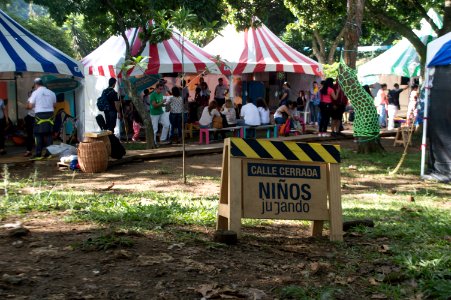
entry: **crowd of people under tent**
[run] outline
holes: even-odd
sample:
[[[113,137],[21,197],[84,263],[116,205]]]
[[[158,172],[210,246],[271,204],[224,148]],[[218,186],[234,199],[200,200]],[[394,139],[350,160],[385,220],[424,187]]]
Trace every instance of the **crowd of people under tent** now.
[[[28,94],[28,98],[26,103],[23,108],[26,109],[27,114],[23,119],[19,119],[16,124],[11,121],[8,114],[8,99],[0,99],[0,155],[8,154],[5,148],[5,141],[7,137],[11,137],[14,143],[25,147],[24,157],[29,157],[33,159],[45,158],[51,155],[46,148],[53,144],[54,139],[60,137],[64,119],[68,114],[68,106],[63,93],[56,94],[45,86],[44,81],[40,78],[36,78],[32,87]]]
[[[352,105],[343,92],[339,84],[330,77],[320,82],[313,82],[310,90],[301,90],[293,97],[289,82],[284,82],[280,90],[277,94],[278,104],[274,109],[270,108],[265,98],[247,99],[244,105],[235,103],[229,96],[229,88],[224,82],[223,78],[219,78],[217,84],[212,92],[201,75],[195,89],[194,97],[190,97],[189,91],[185,81],[181,81],[181,86],[174,86],[171,90],[166,86],[166,80],[162,79],[153,87],[143,90],[142,99],[150,115],[156,144],[175,143],[180,143],[183,124],[193,124],[203,128],[223,128],[239,126],[250,126],[250,128],[261,125],[275,124],[282,125],[288,122],[291,129],[299,134],[305,133],[305,124],[313,127],[319,137],[337,136],[342,135],[343,124],[352,122],[354,118],[354,112]],[[386,84],[376,84],[363,86],[373,99],[378,113],[381,128],[394,129],[397,116],[400,107],[399,96],[408,86],[401,87],[396,83],[389,91]],[[130,101],[122,101],[125,127],[133,128],[131,141],[138,141],[142,139],[140,133],[143,122],[138,112]],[[410,125],[417,115],[418,93],[418,85],[412,85],[407,112],[407,125]],[[213,132],[213,139],[218,139],[218,133],[225,139],[226,131]],[[112,119],[109,130],[113,130],[116,122]],[[255,137],[255,131],[250,130],[248,137]],[[121,98],[116,96],[117,101]]]
[[[254,99],[248,99],[244,105],[236,104],[229,96],[229,88],[221,76],[212,92],[204,79],[201,75],[195,89],[194,97],[191,97],[186,82],[182,80],[181,85],[168,88],[164,79],[160,79],[155,86],[145,89],[141,96],[146,111],[150,116],[156,144],[181,143],[182,126],[192,124],[202,128],[223,128],[239,126],[248,126],[252,127],[271,124],[288,125],[291,130],[300,134],[305,133],[305,124],[315,127],[318,137],[337,136],[342,134],[343,124],[354,121],[354,112],[352,106],[337,82],[330,78],[320,82],[313,81],[310,91],[301,90],[293,97],[289,82],[284,82],[277,95],[278,105],[273,109],[269,107],[267,101],[261,97]],[[57,104],[63,102],[54,93],[45,87],[41,79],[37,78],[29,95],[27,106],[27,115],[22,122],[25,133],[25,156],[41,157],[47,155],[45,148],[53,143],[53,138],[58,136],[61,125],[55,116],[62,110]],[[103,112],[107,129],[118,134],[117,126],[121,123],[126,137],[131,133],[134,143],[143,139],[141,129],[144,125],[141,115],[131,101],[127,101],[115,91],[117,80],[110,77],[109,87],[105,90],[108,94],[109,109]],[[409,87],[401,87],[396,83],[390,90],[385,83],[362,86],[372,97],[379,116],[379,126],[392,131],[395,127],[395,120],[400,109],[399,95]],[[11,124],[8,115],[7,99],[0,99],[0,155],[6,154],[5,145],[6,130]],[[409,127],[417,117],[419,93],[417,84],[412,84],[407,109],[406,123]],[[226,131],[214,132],[213,139],[218,139],[218,132],[225,138]],[[256,131],[249,130],[249,137],[256,137]],[[35,146],[35,155],[31,152]]]

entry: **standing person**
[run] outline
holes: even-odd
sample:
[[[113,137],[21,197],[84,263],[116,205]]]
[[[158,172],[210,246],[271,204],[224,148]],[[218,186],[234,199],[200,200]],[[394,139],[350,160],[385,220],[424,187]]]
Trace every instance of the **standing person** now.
[[[324,137],[329,136],[327,133],[327,128],[330,120],[332,109],[332,102],[338,98],[333,88],[334,82],[332,78],[327,78],[324,83],[320,91],[320,109],[321,117],[319,127],[319,131],[318,136]]]
[[[304,91],[302,90],[300,90],[299,93],[299,95],[296,101],[297,105],[297,110],[300,111],[304,111],[307,102],[307,98]]]
[[[319,116],[320,112],[319,108],[320,102],[320,89],[317,82],[315,81],[314,80],[312,88],[310,92],[310,100],[308,105],[310,112],[310,124],[315,124],[317,125],[319,121]]]
[[[286,105],[289,100],[290,102],[290,95],[291,91],[290,86],[288,82],[284,82],[282,88],[281,96],[280,99],[279,103],[279,107],[283,105]]]
[[[34,143],[34,138],[33,133],[35,121],[35,114],[34,109],[27,109],[27,114],[24,119],[25,128],[26,136],[25,142],[26,150],[24,157],[27,157],[32,156],[32,151]],[[34,85],[31,91],[30,91],[28,96],[30,97],[32,93],[34,90]]]
[[[386,109],[388,105],[388,99],[387,92],[388,94],[387,88],[387,84],[383,83],[377,93],[374,103],[377,109],[379,116],[379,124],[381,128],[386,127]]]
[[[410,94],[407,112],[407,125],[409,126],[413,123],[415,122],[417,115],[417,107],[419,95],[418,92],[418,85],[414,84],[411,88],[411,92]]]
[[[184,101],[180,93],[180,89],[175,86],[172,89],[172,95],[169,100],[170,112],[169,118],[171,125],[171,129],[170,140],[174,142],[175,136],[175,131],[177,128],[177,138],[176,142],[180,144],[182,137],[182,114],[184,111]]]
[[[42,80],[39,77],[34,80],[35,89],[28,100],[27,109],[34,109],[35,113],[35,119],[34,134],[36,143],[35,158],[41,157],[43,149],[53,144],[52,134],[53,128],[54,109],[56,106],[56,97],[55,93],[45,87]]]
[[[335,136],[342,135],[340,127],[342,127],[343,114],[348,103],[348,99],[341,88],[337,79],[337,82],[334,87],[335,95],[336,93],[336,98],[332,103],[331,120],[332,118],[331,128],[332,132],[332,136]]]
[[[223,84],[223,78],[219,78],[218,80],[218,84],[215,89],[214,95],[214,99],[217,103],[219,108],[222,108],[225,103],[225,97],[228,92],[228,90],[227,86]]]
[[[135,142],[139,141],[139,137],[140,131],[143,125],[143,121],[141,116],[136,108],[132,102],[130,104],[131,110],[132,108],[131,114],[132,120],[133,132],[132,141]]]
[[[159,79],[159,83],[163,85],[163,93],[162,91],[163,96],[167,96],[172,95],[171,91],[167,85],[167,80],[164,79],[164,78],[160,78],[162,79]]]
[[[266,103],[262,97],[258,97],[260,98],[257,98],[257,106],[260,116],[261,121],[261,125],[269,125],[270,123],[270,111]]]
[[[146,112],[149,113],[150,109],[150,91],[149,89],[145,89],[143,92],[143,95],[142,100],[146,109]]]
[[[163,108],[165,104],[163,100],[164,86],[162,83],[158,83],[154,91],[150,95],[150,115],[154,132],[154,142],[157,146],[157,141],[156,137],[158,132],[158,124],[162,124],[163,128],[160,137],[160,143],[164,143],[168,142],[164,139],[168,134],[170,125],[168,121],[164,117],[164,112]]]
[[[105,118],[107,129],[114,133],[114,130],[116,126],[117,119],[122,119],[122,115],[120,106],[121,106],[120,100],[117,93],[114,89],[117,81],[115,78],[109,78],[108,88],[101,93],[106,93],[108,101],[108,109],[104,111]]]
[[[4,155],[7,153],[5,149],[5,130],[7,126],[9,123],[8,109],[7,105],[7,101],[0,98],[0,155]]]
[[[394,128],[394,120],[398,111],[400,108],[399,97],[401,92],[408,88],[406,86],[404,89],[400,89],[398,83],[394,83],[394,89],[388,91],[388,124],[387,129],[389,130],[393,130]]]

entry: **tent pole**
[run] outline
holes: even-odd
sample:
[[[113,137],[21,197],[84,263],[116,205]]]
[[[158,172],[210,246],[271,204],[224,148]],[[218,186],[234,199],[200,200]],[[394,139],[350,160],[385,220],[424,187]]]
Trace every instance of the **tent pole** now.
[[[18,102],[18,96],[17,79],[18,75],[16,74],[14,74],[15,91],[15,101],[16,117],[16,125],[18,121],[18,111],[19,107]]]
[[[427,143],[427,134],[428,114],[429,96],[431,85],[429,81],[430,79],[429,69],[430,68],[426,67],[425,76],[425,94],[424,105],[423,126],[422,140],[421,147],[421,159],[420,176],[424,176],[425,170],[425,159]]]
[[[232,101],[233,104],[235,104],[234,99],[234,91],[233,78],[233,74],[231,74],[228,79],[229,79],[229,96]]]

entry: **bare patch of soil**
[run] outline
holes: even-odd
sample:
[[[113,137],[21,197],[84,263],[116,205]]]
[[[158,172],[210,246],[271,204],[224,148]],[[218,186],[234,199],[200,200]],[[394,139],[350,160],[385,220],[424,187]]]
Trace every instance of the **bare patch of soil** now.
[[[92,224],[64,223],[64,214],[33,213],[22,217],[3,220],[2,224],[19,221],[31,232],[21,237],[9,236],[9,229],[0,227],[0,298],[5,299],[201,299],[273,299],[280,295],[280,288],[292,285],[303,286],[307,290],[325,291],[333,286],[333,299],[369,299],[372,293],[363,287],[369,286],[366,276],[382,266],[376,263],[348,257],[343,249],[356,246],[374,247],[361,236],[347,236],[343,245],[329,242],[327,237],[311,238],[308,223],[279,221],[269,225],[243,227],[243,237],[238,244],[233,246],[219,245],[211,242],[214,228],[204,228],[192,226],[174,227],[161,234],[150,233],[145,235],[125,232],[119,235],[134,243],[129,247],[125,245],[113,250],[85,249],[82,244],[108,234],[108,230]],[[52,161],[21,165],[10,169],[11,178],[24,178],[36,176],[54,184],[56,188],[71,188],[79,190],[96,192],[106,189],[119,193],[150,190],[167,192],[184,191],[202,195],[219,195],[222,155],[206,155],[187,158],[188,185],[181,182],[182,160],[178,158],[136,162],[114,167],[101,174],[88,174],[57,171]],[[348,178],[342,192],[356,192],[353,186],[361,186],[362,190],[381,185],[396,185],[399,189],[418,184],[410,179],[401,182],[388,177],[382,182],[375,182],[367,178]],[[355,148],[351,139],[339,142],[345,147]],[[342,277],[341,269],[346,269],[346,277]],[[383,144],[389,148],[392,140]]]

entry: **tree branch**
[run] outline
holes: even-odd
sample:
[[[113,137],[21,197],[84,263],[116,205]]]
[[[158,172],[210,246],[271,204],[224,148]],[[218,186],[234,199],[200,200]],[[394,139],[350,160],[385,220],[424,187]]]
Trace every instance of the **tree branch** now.
[[[416,50],[420,58],[421,65],[424,66],[426,58],[426,47],[418,36],[412,31],[410,27],[400,22],[399,21],[388,16],[383,12],[380,11],[374,7],[370,5],[366,5],[366,7],[370,12],[368,15],[376,22],[392,30],[400,33],[401,35],[409,40]]]
[[[312,37],[312,47],[313,53],[318,60],[319,63],[323,64],[327,63],[325,61],[325,57],[322,56],[320,51],[319,50],[317,42],[314,37],[313,39]]]
[[[324,61],[326,56],[325,51],[325,47],[323,38],[320,35],[317,29],[313,29],[313,37],[317,43],[319,47],[319,50],[321,55],[324,59]]]
[[[438,27],[433,20],[427,13],[426,9],[424,8],[418,0],[412,0],[414,5],[418,10],[420,14],[431,26],[433,30],[437,33],[438,33],[440,29]]]
[[[442,29],[438,32],[438,35],[441,36],[449,32],[451,32],[451,0],[445,0],[444,12],[443,19],[443,25]]]
[[[344,34],[346,27],[347,26],[343,26],[340,32],[333,42],[329,51],[328,60],[328,64],[332,64],[334,62],[334,58],[336,50],[336,49],[342,38]]]
[[[123,15],[121,15],[121,14],[111,2],[110,0],[106,0],[105,2],[110,9],[114,16],[121,33],[122,38],[123,37],[126,47],[125,59],[127,60],[130,57],[131,53],[130,48],[130,44],[126,35],[125,36],[126,27],[123,19]]]

